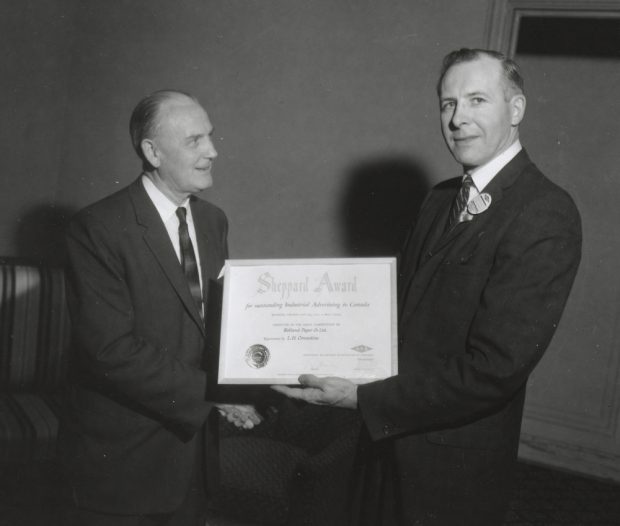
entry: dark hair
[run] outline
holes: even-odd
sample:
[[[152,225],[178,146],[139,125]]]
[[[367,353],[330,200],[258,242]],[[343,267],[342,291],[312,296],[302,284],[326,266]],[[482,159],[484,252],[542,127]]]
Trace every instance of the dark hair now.
[[[136,106],[133,111],[130,119],[129,128],[132,144],[135,151],[142,161],[144,170],[149,170],[153,168],[145,157],[141,147],[142,141],[146,138],[152,138],[155,134],[158,124],[158,117],[159,111],[163,103],[180,96],[188,98],[197,102],[196,98],[185,92],[177,90],[167,89],[154,92],[141,100]]]
[[[436,89],[439,96],[441,95],[441,85],[444,78],[449,69],[455,65],[461,63],[474,61],[484,56],[498,60],[502,67],[504,78],[508,88],[518,93],[524,93],[524,81],[517,63],[503,54],[494,50],[462,48],[451,52],[444,57]]]

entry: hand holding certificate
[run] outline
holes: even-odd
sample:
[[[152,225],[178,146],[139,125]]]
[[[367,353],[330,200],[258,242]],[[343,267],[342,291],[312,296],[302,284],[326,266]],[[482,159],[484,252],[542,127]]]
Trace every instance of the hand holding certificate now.
[[[310,375],[306,374],[299,377],[300,387],[291,387],[283,385],[272,385],[273,389],[289,397],[317,405],[325,405],[350,409],[357,409],[357,385],[347,379],[336,377],[332,377],[320,378],[314,375]]]
[[[295,384],[301,374],[308,373],[319,376],[337,376],[359,383],[387,377],[396,373],[396,314],[395,295],[396,275],[395,258],[369,258],[365,259],[255,260],[230,260],[226,261],[219,374],[219,384]]]

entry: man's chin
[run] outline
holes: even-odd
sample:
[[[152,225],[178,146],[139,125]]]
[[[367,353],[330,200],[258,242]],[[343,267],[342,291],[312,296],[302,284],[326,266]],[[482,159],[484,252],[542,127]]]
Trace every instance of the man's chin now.
[[[470,167],[478,165],[476,158],[467,152],[460,149],[456,148],[451,152],[456,162],[466,167]]]
[[[213,186],[213,179],[211,175],[212,174],[208,174],[203,176],[197,185],[198,187],[198,191],[203,191]]]

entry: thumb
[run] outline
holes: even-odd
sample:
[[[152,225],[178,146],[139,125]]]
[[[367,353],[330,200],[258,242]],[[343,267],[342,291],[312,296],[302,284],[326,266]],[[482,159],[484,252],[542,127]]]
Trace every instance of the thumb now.
[[[310,374],[302,374],[298,379],[300,384],[306,387],[310,387],[317,388],[322,390],[324,386],[324,380],[314,375]]]

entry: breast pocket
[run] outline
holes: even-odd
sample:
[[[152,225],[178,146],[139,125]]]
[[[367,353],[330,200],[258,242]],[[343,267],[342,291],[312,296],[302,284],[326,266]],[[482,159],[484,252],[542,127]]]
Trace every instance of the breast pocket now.
[[[491,253],[486,246],[488,238],[486,231],[482,231],[473,236],[460,246],[456,246],[451,257],[446,259],[446,263],[458,266],[474,266],[482,264],[486,260],[486,256]]]

